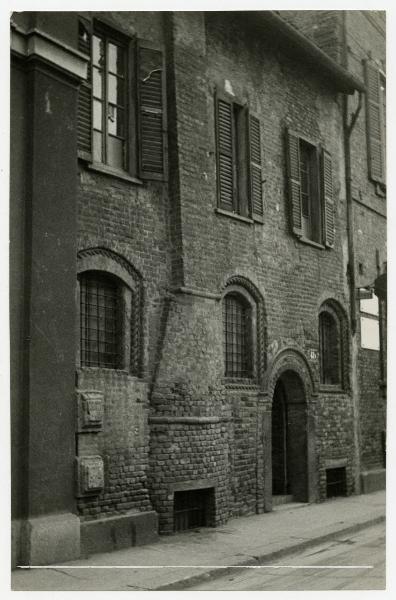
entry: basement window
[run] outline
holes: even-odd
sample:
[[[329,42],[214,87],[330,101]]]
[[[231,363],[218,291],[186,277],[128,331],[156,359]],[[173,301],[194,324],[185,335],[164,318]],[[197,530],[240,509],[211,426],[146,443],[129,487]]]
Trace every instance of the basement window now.
[[[176,532],[199,528],[213,525],[214,508],[214,488],[208,488],[204,489],[198,489],[175,492],[174,497],[174,529]]]
[[[346,496],[346,467],[338,467],[334,468],[326,469],[326,498],[339,497]]]

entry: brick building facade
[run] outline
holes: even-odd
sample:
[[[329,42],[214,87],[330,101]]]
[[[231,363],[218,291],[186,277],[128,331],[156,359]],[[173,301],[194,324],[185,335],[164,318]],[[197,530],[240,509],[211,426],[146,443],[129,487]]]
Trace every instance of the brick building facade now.
[[[221,524],[233,516],[271,510],[274,503],[290,500],[314,502],[336,494],[352,494],[380,483],[385,406],[380,394],[380,363],[377,350],[360,348],[359,291],[367,299],[385,252],[385,179],[373,181],[367,171],[364,108],[356,122],[349,147],[345,140],[345,110],[358,116],[356,98],[365,91],[363,71],[340,60],[338,31],[344,31],[333,14],[328,28],[336,42],[334,52],[309,37],[321,12],[289,13],[20,13],[12,18],[11,224],[13,516],[14,562],[38,564],[153,540],[156,535],[195,526]],[[350,29],[350,47],[371,44],[374,59],[385,56],[379,30],[382,16],[365,16]],[[373,29],[371,38],[363,31],[367,21]],[[353,186],[348,178],[348,160],[353,169]]]

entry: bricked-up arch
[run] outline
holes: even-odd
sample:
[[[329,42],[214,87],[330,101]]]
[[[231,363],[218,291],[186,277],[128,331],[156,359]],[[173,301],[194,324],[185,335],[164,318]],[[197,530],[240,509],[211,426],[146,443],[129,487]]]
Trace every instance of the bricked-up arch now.
[[[333,333],[336,339],[333,342],[333,350],[336,355],[333,359],[338,362],[337,368],[339,373],[338,381],[333,384],[343,389],[349,389],[349,349],[348,342],[349,338],[348,321],[347,315],[341,305],[335,299],[327,299],[320,307],[318,317],[318,327],[320,360],[320,377],[321,385],[328,385],[323,376],[323,367],[322,362],[324,357],[323,354],[323,331],[321,331],[326,317],[329,323],[331,322],[333,326]]]
[[[304,444],[306,454],[300,453],[299,461],[291,468],[296,476],[292,477],[292,492],[297,500],[311,502],[317,500],[317,478],[315,442],[315,403],[317,395],[315,379],[311,368],[302,351],[296,348],[287,347],[280,351],[271,362],[263,382],[263,387],[267,395],[269,403],[268,417],[272,419],[272,412],[274,397],[279,392],[279,385],[283,386],[288,406],[296,412],[295,419],[299,420],[299,427],[293,431],[293,441],[300,450]],[[264,481],[266,510],[272,510],[272,427],[268,427],[264,450],[265,454]],[[303,428],[304,441],[298,440],[298,430]],[[297,483],[300,477],[302,481],[302,487]]]
[[[266,349],[267,327],[266,315],[264,299],[256,286],[248,279],[242,276],[236,275],[228,279],[222,290],[222,301],[227,294],[232,292],[237,294],[240,293],[251,304],[254,309],[255,315],[253,326],[253,345],[254,377],[260,384],[263,380],[264,375],[267,366],[266,361]]]
[[[118,278],[127,289],[130,290],[130,343],[129,362],[127,359],[125,367],[130,373],[137,376],[141,376],[142,371],[143,343],[143,281],[139,272],[124,258],[120,255],[106,248],[97,247],[82,250],[77,253],[77,274],[79,275],[84,272],[89,271],[96,271],[106,273]]]

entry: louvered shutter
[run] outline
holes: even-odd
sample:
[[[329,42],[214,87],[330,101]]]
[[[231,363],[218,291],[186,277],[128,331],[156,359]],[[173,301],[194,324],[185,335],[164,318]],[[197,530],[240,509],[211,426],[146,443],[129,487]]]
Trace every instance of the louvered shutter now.
[[[89,56],[87,75],[87,80],[82,82],[79,89],[77,115],[77,142],[79,154],[82,157],[91,160],[92,142],[92,120],[91,79],[91,22],[81,18],[79,22],[78,43],[78,47],[79,51]]]
[[[299,237],[302,237],[301,193],[300,170],[300,160],[299,137],[291,131],[287,129],[286,136],[286,152],[288,176],[288,184],[289,200],[291,225],[293,233]]]
[[[164,179],[166,171],[166,119],[165,96],[165,71],[164,56],[162,50],[150,42],[139,40],[137,51],[138,95],[139,135],[139,174],[141,178],[150,179]]]
[[[230,211],[234,211],[234,201],[236,194],[234,187],[234,159],[233,136],[233,120],[232,103],[223,97],[216,95],[216,132],[217,154],[217,171],[218,193],[218,202],[219,208]]]
[[[335,240],[335,210],[333,190],[332,171],[332,159],[330,153],[323,148],[321,156],[321,189],[323,213],[323,240],[326,247],[333,248]]]
[[[366,101],[367,135],[368,161],[369,163],[369,174],[371,179],[381,183],[385,183],[385,140],[383,140],[383,129],[381,108],[380,85],[380,76],[378,68],[373,64],[366,60],[365,65]]]
[[[250,199],[252,215],[253,219],[262,222],[264,217],[263,210],[262,185],[261,154],[261,147],[260,124],[259,119],[249,114],[249,134],[250,182]]]

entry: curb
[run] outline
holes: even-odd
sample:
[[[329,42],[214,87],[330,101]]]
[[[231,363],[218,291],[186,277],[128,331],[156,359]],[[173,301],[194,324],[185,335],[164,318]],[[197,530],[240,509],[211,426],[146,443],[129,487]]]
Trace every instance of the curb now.
[[[385,521],[385,514],[381,516],[332,531],[328,533],[268,553],[263,554],[252,559],[245,560],[232,566],[218,567],[209,570],[198,574],[189,576],[155,588],[151,588],[151,591],[173,591],[182,590],[202,582],[215,579],[221,576],[238,573],[243,571],[244,567],[254,565],[271,562],[277,559],[294,553],[298,550],[303,550],[335,538],[341,534],[351,534],[372,526],[376,525]]]

